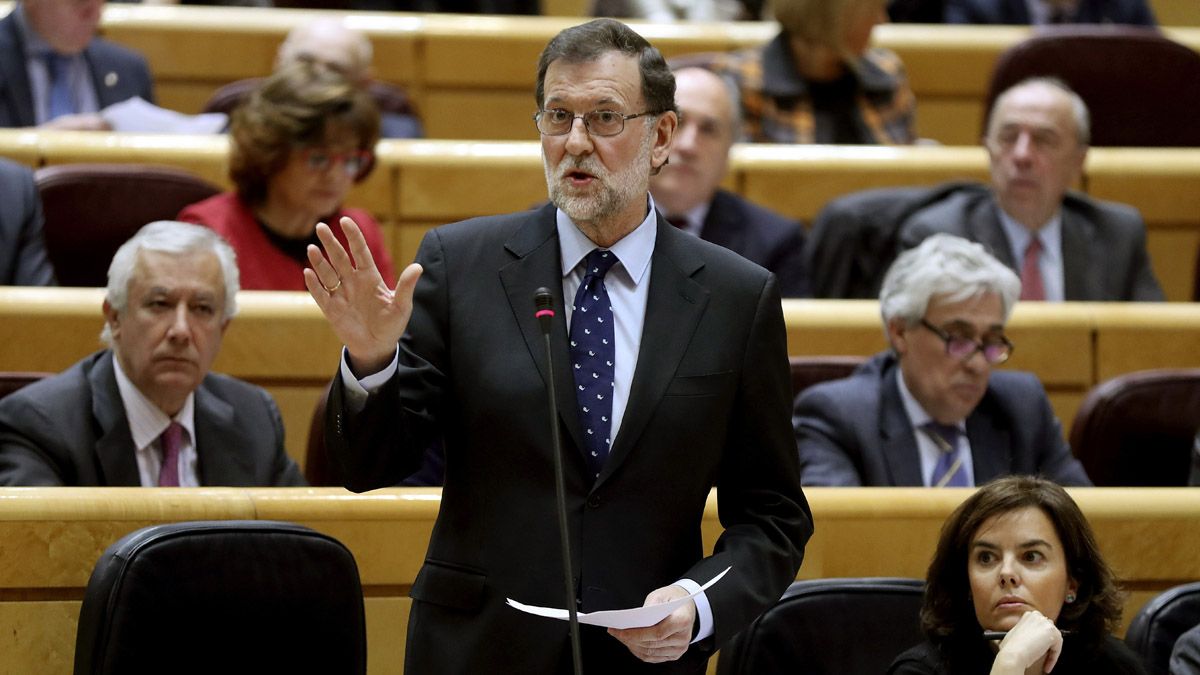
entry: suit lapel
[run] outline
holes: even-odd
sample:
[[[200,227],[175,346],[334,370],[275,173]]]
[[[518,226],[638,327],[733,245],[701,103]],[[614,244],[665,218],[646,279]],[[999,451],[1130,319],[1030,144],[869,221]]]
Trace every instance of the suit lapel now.
[[[905,410],[898,388],[896,378],[900,376],[898,364],[893,360],[888,368],[881,374],[879,428],[881,450],[891,479],[888,485],[897,486],[920,486],[924,484],[920,469],[921,463],[912,424]]]
[[[691,277],[705,265],[703,258],[694,251],[694,239],[670,226],[660,216],[650,275],[647,302],[637,364],[622,422],[608,459],[597,482],[597,487],[611,475],[633,448],[675,374],[708,303],[709,291]]]
[[[1064,300],[1088,300],[1096,297],[1100,294],[1092,276],[1093,273],[1103,270],[1103,265],[1092,265],[1091,270],[1083,261],[1097,262],[1104,259],[1103,253],[1090,250],[1093,244],[1092,238],[1088,237],[1084,231],[1083,223],[1064,205],[1061,218],[1061,250],[1064,279]]]
[[[92,397],[92,415],[98,427],[96,446],[96,455],[103,477],[103,486],[141,486],[141,481],[135,454],[135,449],[127,418],[117,385],[111,350],[100,353],[88,376]]]
[[[0,24],[0,64],[0,92],[6,92],[11,104],[15,122],[14,126],[35,126],[35,120],[31,89],[23,51],[23,43],[20,38],[15,17],[11,12]]]
[[[573,376],[569,369],[571,361],[568,345],[563,296],[561,252],[556,230],[556,208],[551,203],[535,212],[528,221],[505,243],[506,249],[518,258],[500,269],[500,278],[506,292],[512,312],[543,381],[548,383],[550,379],[544,339],[534,311],[534,296],[538,288],[547,287],[554,298],[555,315],[551,331],[551,347],[554,353],[554,384],[558,413],[582,459],[582,433],[579,426]]]
[[[746,250],[742,243],[746,231],[746,227],[738,227],[737,214],[733,213],[731,200],[718,189],[712,201],[701,230],[701,238],[705,240],[736,251]]]
[[[966,218],[967,227],[970,235],[968,238],[984,245],[992,255],[1019,274],[1020,269],[1013,255],[1012,248],[1002,226],[999,213],[999,207],[993,197],[979,201],[979,207],[984,212],[978,217],[970,217]]]
[[[967,437],[971,448],[975,485],[981,485],[997,477],[1011,472],[1012,456],[1011,430],[1004,425],[997,423],[998,416],[987,413],[991,407],[990,388],[980,403],[966,420]]]
[[[253,460],[248,451],[243,450],[244,439],[234,432],[234,410],[231,404],[214,396],[203,381],[195,392],[194,407],[195,444],[197,453],[199,481],[202,486],[225,486],[245,484],[247,479],[254,475]]]

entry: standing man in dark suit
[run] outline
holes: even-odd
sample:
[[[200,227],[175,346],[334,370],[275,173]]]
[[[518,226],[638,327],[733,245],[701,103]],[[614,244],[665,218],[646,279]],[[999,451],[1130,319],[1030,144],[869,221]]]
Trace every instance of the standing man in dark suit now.
[[[812,386],[797,397],[793,418],[804,484],[823,486],[973,486],[1007,474],[1038,474],[1067,485],[1091,485],[1081,465],[1072,455],[1040,382],[1030,373],[992,370],[1011,355],[1013,347],[1003,332],[1021,285],[1014,273],[985,252],[980,245],[942,233],[899,256],[886,275],[880,297],[881,312],[891,351],[873,357],[848,378]]]
[[[13,11],[0,22],[0,127],[22,127],[43,126],[60,129],[108,129],[108,124],[96,113],[106,107],[136,96],[154,103],[153,81],[146,60],[138,53],[95,36],[105,0],[20,0]]]
[[[677,123],[673,77],[658,51],[621,22],[603,19],[566,29],[550,41],[539,60],[536,116],[551,204],[534,211],[459,222],[432,230],[393,291],[384,285],[353,222],[343,219],[354,263],[323,224],[317,230],[329,259],[310,246],[306,284],[347,348],[329,399],[326,442],[348,488],[360,491],[393,484],[416,467],[431,437],[445,436],[446,471],[440,511],[424,564],[413,586],[406,657],[407,673],[569,673],[570,650],[566,623],[517,612],[505,600],[562,607],[561,543],[554,511],[553,446],[548,421],[561,429],[573,580],[578,610],[587,612],[654,604],[682,597],[731,567],[725,578],[654,626],[617,631],[581,626],[583,661],[593,673],[703,673],[708,655],[776,600],[795,577],[813,522],[803,494],[788,419],[790,384],[780,297],[774,275],[723,248],[680,232],[657,215],[648,191],[650,175],[667,160]],[[550,323],[559,419],[549,420],[549,366],[533,302],[536,290],[548,287],[558,311]],[[700,528],[705,504],[715,484],[724,532],[706,558]]]
[[[934,232],[945,232],[982,243],[997,258],[1021,275],[1022,300],[1075,301],[1162,301],[1165,297],[1153,272],[1147,251],[1145,225],[1136,210],[1128,206],[1100,201],[1067,191],[1081,176],[1088,149],[1090,120],[1084,102],[1060,80],[1036,77],[1018,84],[999,95],[993,106],[984,143],[990,157],[991,187],[970,185],[911,215],[900,227],[899,240],[901,248],[913,247]]]
[[[0,157],[0,285],[46,286],[55,284],[54,271],[47,255],[43,234],[43,219],[41,201],[30,168]]]
[[[1145,0],[946,0],[945,22],[952,24],[993,24],[1012,25],[1079,24],[1117,24],[1155,26],[1156,22],[1153,12]]]
[[[670,161],[650,182],[651,191],[657,204],[671,223],[692,234],[730,249],[776,274],[782,297],[812,297],[812,287],[803,258],[804,233],[800,223],[781,216],[719,187],[727,171],[730,151],[736,132],[741,126],[736,92],[718,75],[703,68],[683,68],[676,72],[676,98],[681,117],[672,145]]]
[[[283,448],[284,431],[277,405],[263,389],[209,371],[236,306],[238,270],[232,249],[209,229],[188,224],[162,221],[145,226],[117,251],[110,266],[103,310],[106,323],[100,338],[111,347],[87,357],[60,374],[34,383],[0,400],[0,486],[302,486],[306,482]]]

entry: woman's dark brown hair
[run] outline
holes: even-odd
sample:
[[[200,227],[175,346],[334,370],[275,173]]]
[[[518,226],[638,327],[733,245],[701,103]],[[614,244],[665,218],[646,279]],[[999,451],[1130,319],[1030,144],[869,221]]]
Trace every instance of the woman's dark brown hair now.
[[[331,129],[348,131],[357,141],[357,150],[372,151],[380,135],[379,112],[369,95],[338,72],[308,62],[294,62],[276,69],[250,97],[248,101],[233,112],[231,127],[232,142],[230,174],[240,196],[247,204],[256,205],[266,198],[268,179],[284,167],[293,149],[322,144]],[[354,179],[359,181],[368,176],[372,163]]]
[[[968,559],[971,542],[982,524],[994,516],[1029,507],[1037,508],[1044,512],[1053,524],[1064,549],[1067,572],[1078,584],[1075,602],[1064,604],[1056,623],[1058,627],[1074,631],[1085,643],[1094,644],[1118,626],[1122,607],[1122,596],[1113,573],[1102,557],[1089,524],[1078,506],[1062,487],[1050,481],[1030,476],[1007,476],[984,485],[955,510],[943,525],[938,546],[928,570],[921,619],[923,629],[932,642],[944,646],[979,637],[982,629],[975,614],[968,576]]]

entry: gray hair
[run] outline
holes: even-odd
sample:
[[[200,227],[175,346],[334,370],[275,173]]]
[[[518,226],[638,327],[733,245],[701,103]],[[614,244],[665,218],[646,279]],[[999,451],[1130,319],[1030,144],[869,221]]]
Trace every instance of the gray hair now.
[[[989,137],[992,131],[992,121],[995,111],[1006,97],[1011,93],[1019,89],[1034,86],[1042,86],[1057,89],[1064,93],[1069,100],[1075,125],[1077,142],[1079,146],[1086,146],[1090,144],[1090,113],[1083,99],[1064,81],[1056,77],[1048,76],[1038,76],[1025,79],[1003,91],[995,100],[988,114],[988,121],[987,128]]]
[[[174,221],[156,221],[144,226],[118,249],[110,264],[107,275],[108,280],[105,300],[121,315],[126,311],[128,303],[128,292],[142,251],[152,251],[179,255],[202,252],[212,252],[217,256],[221,269],[225,287],[224,307],[222,320],[227,321],[237,314],[236,296],[239,289],[239,272],[234,251],[224,239],[207,227]],[[107,322],[99,338],[108,346],[112,345],[111,330]]]
[[[957,302],[988,293],[996,293],[1002,301],[1005,322],[1019,297],[1021,288],[1020,279],[1013,271],[986,251],[982,245],[953,235],[939,233],[926,238],[920,245],[901,254],[891,266],[885,276],[880,296],[880,308],[886,336],[888,325],[892,319],[901,319],[912,325],[923,319],[932,296],[943,296],[947,302]]]

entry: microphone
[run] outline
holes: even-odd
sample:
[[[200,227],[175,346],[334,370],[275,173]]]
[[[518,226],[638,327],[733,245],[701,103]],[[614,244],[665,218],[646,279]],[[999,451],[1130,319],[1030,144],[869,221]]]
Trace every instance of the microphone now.
[[[549,403],[549,414],[554,462],[557,511],[561,543],[566,605],[568,615],[574,671],[575,675],[582,675],[581,647],[573,575],[573,567],[571,562],[565,500],[565,489],[561,439],[556,398],[553,353],[550,336],[554,315],[552,291],[545,287],[539,287],[534,294],[535,315],[538,319],[546,350]]]

